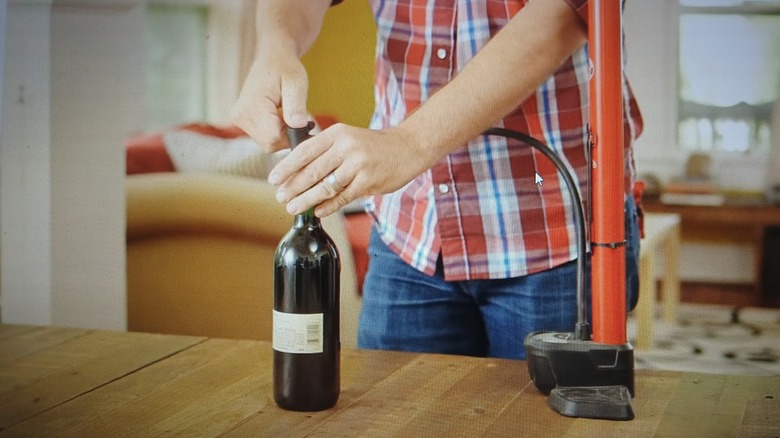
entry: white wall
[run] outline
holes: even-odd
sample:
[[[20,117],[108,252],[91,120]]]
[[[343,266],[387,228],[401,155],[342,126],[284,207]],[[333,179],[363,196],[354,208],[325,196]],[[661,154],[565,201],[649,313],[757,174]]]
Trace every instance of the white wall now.
[[[4,88],[2,144],[0,151],[0,209],[2,232],[0,236],[2,263],[2,322],[51,323],[51,183],[49,90],[50,14],[48,1],[24,3],[10,0],[7,11],[5,84]]]
[[[4,70],[5,48],[5,36],[6,22],[7,0],[0,0],[0,29],[4,30],[0,32],[0,132],[2,132],[2,103]]]
[[[139,1],[122,1],[74,7],[55,7],[52,16],[51,88],[52,176],[52,277],[53,281],[52,320],[54,324],[122,328],[126,327],[125,266],[125,198],[124,181],[125,159],[123,140],[127,133],[142,128],[143,112],[142,38],[143,8]]]
[[[120,329],[126,328],[124,136],[144,130],[144,63],[143,26],[145,0],[9,0],[7,27],[2,130],[0,156],[0,278],[2,301],[0,318],[3,322]],[[173,4],[211,5],[209,50],[219,55],[209,58],[209,120],[225,120],[239,89],[240,42],[243,0],[166,0]]]
[[[8,11],[4,113],[0,175],[2,223],[2,321],[8,323],[27,323],[122,329],[126,326],[124,215],[124,154],[121,142],[126,133],[142,128],[143,95],[142,44],[142,7],[139,1],[101,0],[78,1],[56,0],[10,0]]]
[[[3,101],[4,79],[5,42],[6,17],[7,5],[7,0],[0,0],[0,133],[2,133],[2,113]],[[2,216],[0,213],[0,230],[2,230]],[[0,285],[2,282],[2,269],[0,269]],[[1,297],[2,297],[0,292],[0,309],[2,305]],[[2,260],[1,251],[0,253],[0,261]],[[0,198],[2,191],[0,188]]]

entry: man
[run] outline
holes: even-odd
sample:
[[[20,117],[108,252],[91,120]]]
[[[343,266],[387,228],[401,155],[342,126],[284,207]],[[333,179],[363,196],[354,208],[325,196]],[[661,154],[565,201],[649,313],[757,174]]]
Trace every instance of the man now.
[[[572,206],[552,164],[523,143],[479,135],[488,127],[500,126],[528,133],[549,145],[567,164],[585,194],[590,169],[586,161],[588,107],[587,0],[437,0],[372,0],[378,31],[376,70],[376,108],[370,130],[342,125],[333,126],[298,147],[270,173],[269,182],[278,186],[277,198],[292,215],[315,206],[315,215],[327,216],[358,197],[373,196],[369,208],[377,222],[370,243],[371,261],[364,285],[358,343],[359,347],[524,358],[523,339],[532,330],[572,330],[576,314],[575,277],[576,241]],[[305,126],[307,78],[299,59],[317,36],[330,0],[264,0],[257,3],[258,53],[237,105],[237,123],[268,151],[286,147],[283,128]],[[635,206],[630,196],[633,184],[633,160],[629,144],[642,125],[629,91],[626,100],[626,212],[628,303],[636,303],[636,260],[638,249]]]

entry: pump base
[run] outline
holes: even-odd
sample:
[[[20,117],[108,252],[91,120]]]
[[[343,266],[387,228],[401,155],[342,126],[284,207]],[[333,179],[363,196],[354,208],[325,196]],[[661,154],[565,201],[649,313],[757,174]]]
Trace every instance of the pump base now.
[[[526,351],[529,374],[538,390],[545,394],[551,394],[547,401],[551,408],[562,415],[578,417],[617,420],[630,420],[635,417],[629,401],[634,394],[634,367],[633,348],[630,344],[610,345],[576,339],[574,333],[551,332],[536,332],[528,335],[524,342]]]
[[[557,387],[551,391],[548,404],[551,408],[562,415],[571,417],[613,420],[633,420],[634,414],[630,402],[631,397],[627,388],[622,386]]]
[[[613,345],[577,340],[573,333],[553,332],[536,332],[528,335],[525,340],[525,346],[529,373],[535,385],[540,392],[547,394],[557,387],[625,386],[632,397],[634,393],[634,366],[633,347],[629,344]]]

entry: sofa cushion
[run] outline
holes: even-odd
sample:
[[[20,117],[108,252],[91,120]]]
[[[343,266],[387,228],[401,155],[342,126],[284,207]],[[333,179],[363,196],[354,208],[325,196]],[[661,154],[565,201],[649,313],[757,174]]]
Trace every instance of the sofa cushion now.
[[[242,129],[232,125],[216,125],[208,123],[196,122],[175,126],[161,132],[133,134],[125,139],[126,157],[126,175],[150,173],[185,171],[209,172],[256,176],[265,177],[270,169],[267,165],[272,165],[282,157],[276,156],[269,161],[267,156],[260,157],[254,156],[248,157],[243,147],[248,136]],[[182,154],[174,159],[170,156],[166,141],[166,135],[177,132],[200,133],[205,138],[197,138],[198,146],[182,146],[178,144],[172,147]],[[334,117],[326,115],[313,116],[318,126],[315,133],[338,122]],[[225,158],[215,159],[216,149],[225,150]],[[220,140],[237,139],[237,144]],[[258,166],[257,159],[262,161],[263,165]],[[181,140],[180,136],[175,141]]]
[[[272,168],[283,156],[284,152],[279,152],[272,154],[264,152],[250,137],[222,138],[181,130],[164,133],[164,141],[166,150],[177,172],[190,172],[226,174],[259,178],[265,179]]]
[[[164,141],[162,133],[154,134],[141,134],[130,137],[125,141],[126,151],[126,175],[149,173],[166,172],[173,172],[175,168],[164,146]]]
[[[154,133],[141,133],[131,135],[125,139],[126,159],[126,175],[149,173],[172,172],[176,170],[172,161],[165,147],[164,132],[156,132]],[[219,138],[233,138],[247,136],[240,128],[231,125],[223,126],[218,126],[206,123],[188,123],[171,128],[170,131],[188,131]]]

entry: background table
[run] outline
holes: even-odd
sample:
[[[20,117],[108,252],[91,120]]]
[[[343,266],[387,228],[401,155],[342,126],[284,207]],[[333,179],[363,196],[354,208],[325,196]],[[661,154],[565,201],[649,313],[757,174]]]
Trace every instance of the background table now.
[[[530,383],[525,362],[455,356],[392,352],[345,350],[342,357],[342,395],[332,410],[312,413],[287,412],[276,408],[271,396],[272,350],[268,342],[39,327],[0,325],[0,436],[151,436],[177,434],[185,436],[490,436],[587,436],[778,436],[780,432],[780,377],[755,377],[637,371],[634,421],[622,422],[566,418],[546,406],[546,398]]]
[[[776,271],[776,265],[768,266],[766,262],[772,260],[777,264],[779,248],[767,239],[772,229],[777,230],[780,225],[780,205],[773,205],[751,198],[727,197],[724,205],[716,206],[674,205],[665,204],[656,197],[644,197],[643,204],[645,211],[649,213],[670,213],[679,215],[681,222],[681,242],[700,242],[730,244],[747,244],[753,248],[753,267],[751,275],[753,280],[744,294],[725,294],[719,298],[710,293],[704,295],[683,292],[684,298],[704,302],[746,306],[757,306],[776,307],[780,306],[780,294],[776,289],[776,284],[768,284],[764,282],[766,275]]]
[[[679,264],[680,232],[680,216],[675,214],[650,213],[645,215],[644,228],[644,236],[640,245],[639,274],[639,300],[636,307],[637,335],[634,345],[636,349],[650,349],[653,345],[653,323],[655,316],[657,290],[655,262],[657,254],[663,254],[664,266],[664,274],[661,285],[661,292],[663,307],[663,318],[666,323],[674,324],[678,322],[680,295]]]

